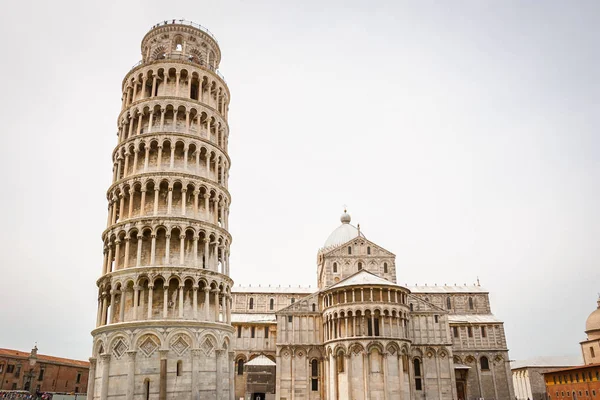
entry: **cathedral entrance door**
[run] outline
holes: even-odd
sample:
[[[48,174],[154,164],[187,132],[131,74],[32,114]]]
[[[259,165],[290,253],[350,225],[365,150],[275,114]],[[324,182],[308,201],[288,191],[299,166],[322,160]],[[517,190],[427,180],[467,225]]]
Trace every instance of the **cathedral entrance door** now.
[[[466,384],[462,381],[458,381],[456,382],[457,394],[458,400],[466,400],[465,385]]]

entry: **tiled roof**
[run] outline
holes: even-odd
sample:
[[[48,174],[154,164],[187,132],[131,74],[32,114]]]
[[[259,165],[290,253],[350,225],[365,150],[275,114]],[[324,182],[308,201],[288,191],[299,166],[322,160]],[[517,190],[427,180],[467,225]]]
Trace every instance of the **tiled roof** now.
[[[277,364],[271,360],[267,357],[263,355],[261,355],[249,361],[244,365],[249,366],[274,366]]]
[[[70,365],[77,366],[85,368],[89,368],[89,362],[85,361],[76,360],[63,358],[40,354],[37,354],[37,362],[46,362],[50,363]],[[30,356],[30,352],[26,352],[10,349],[0,348],[0,357],[12,357],[17,358],[26,359]]]
[[[449,323],[502,323],[502,321],[497,318],[492,314],[448,314],[448,319]]]
[[[570,371],[584,369],[589,368],[593,368],[600,367],[600,363],[596,363],[592,364],[582,365],[572,367],[557,369],[550,371],[548,371],[548,373],[566,371]]]
[[[310,294],[317,291],[317,288],[294,286],[289,285],[288,287],[279,285],[280,286],[236,286],[232,287],[232,293],[259,293],[294,294]]]
[[[546,356],[538,357],[530,359],[522,360],[516,360],[511,363],[511,369],[516,369],[528,367],[553,367],[555,368],[577,366],[582,365],[583,361],[581,354],[576,356]]]
[[[362,270],[326,289],[334,289],[342,287],[360,285],[378,285],[398,287],[399,285],[395,284],[392,282],[382,278],[366,270]]]
[[[231,313],[231,319],[232,323],[276,323],[276,318],[275,314],[257,313],[256,314],[252,313]]]
[[[489,291],[477,285],[469,285],[451,286],[445,285],[443,286],[404,286],[408,289],[413,293],[489,293]]]

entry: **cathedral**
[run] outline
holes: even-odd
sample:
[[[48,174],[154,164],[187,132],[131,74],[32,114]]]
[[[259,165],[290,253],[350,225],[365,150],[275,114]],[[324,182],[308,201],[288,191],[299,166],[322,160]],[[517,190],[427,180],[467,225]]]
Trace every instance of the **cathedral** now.
[[[219,71],[222,50],[210,30],[186,20],[168,20],[153,26],[141,41],[141,60],[127,72],[122,82],[121,108],[117,120],[116,146],[112,154],[112,181],[107,191],[107,223],[102,235],[104,252],[100,277],[96,280],[98,299],[96,326],[93,330],[87,400],[165,400],[169,399],[254,400],[347,400],[419,400],[514,399],[503,323],[492,314],[487,292],[479,286],[402,286],[397,284],[395,255],[367,238],[346,211],[317,254],[317,288],[253,286],[235,287],[231,278],[229,216],[231,197],[229,190],[229,87]]]
[[[466,286],[401,286],[396,283],[395,255],[368,239],[360,229],[352,225],[350,215],[344,211],[339,226],[331,233],[317,255],[317,289],[293,287],[233,287],[232,323],[236,333],[233,343],[236,363],[235,399],[350,399],[354,400],[421,399],[514,399],[507,344],[502,322],[492,314],[487,292],[478,285]],[[253,374],[262,370],[252,364],[258,358],[261,365],[271,365],[276,373],[269,376],[271,382]]]

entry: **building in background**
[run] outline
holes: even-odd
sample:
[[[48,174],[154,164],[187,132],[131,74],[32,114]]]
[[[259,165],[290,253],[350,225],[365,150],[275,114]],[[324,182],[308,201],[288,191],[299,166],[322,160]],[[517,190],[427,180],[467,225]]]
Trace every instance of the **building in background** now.
[[[511,366],[515,398],[518,400],[537,400],[546,399],[546,386],[544,378],[544,373],[563,368],[576,366],[581,364],[582,360],[581,356],[567,356],[563,357],[540,357],[532,359],[515,361],[511,362]]]
[[[236,364],[235,399],[352,399],[423,400],[514,399],[507,344],[502,321],[492,314],[488,292],[478,285],[444,286],[403,286],[396,283],[397,269],[394,254],[367,239],[359,227],[352,226],[350,215],[343,213],[340,226],[333,231],[317,255],[317,289],[292,287],[249,286],[232,288],[233,304],[232,323],[235,329],[233,344]],[[275,393],[266,393],[249,383],[251,368],[244,367],[259,359],[270,359],[275,372]]]
[[[590,314],[586,321],[586,330],[587,340],[580,342],[584,365],[551,371],[544,375],[548,399],[588,400],[593,400],[600,399],[600,297],[597,301],[597,309]]]
[[[86,393],[87,389],[89,362],[56,357],[37,353],[37,346],[30,353],[17,350],[0,348],[0,390],[18,390],[47,392]]]

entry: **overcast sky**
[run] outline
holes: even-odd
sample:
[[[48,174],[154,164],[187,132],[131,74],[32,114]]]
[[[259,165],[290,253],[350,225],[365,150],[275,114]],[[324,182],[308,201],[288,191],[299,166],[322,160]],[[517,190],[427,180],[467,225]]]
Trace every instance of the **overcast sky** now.
[[[480,281],[490,292],[493,313],[504,321],[511,359],[580,353],[586,317],[594,310],[600,286],[599,249],[600,154],[599,139],[599,2],[505,1],[338,1],[38,1],[3,4],[0,29],[4,42],[0,66],[2,127],[3,221],[0,240],[1,268],[0,347],[28,350],[37,342],[41,353],[80,359],[89,358],[97,309],[95,280],[100,276],[102,260],[101,234],[106,224],[106,192],[111,180],[111,159],[123,77],[140,58],[140,41],[152,25],[165,19],[185,18],[207,26],[216,36],[223,52],[221,68],[232,94],[230,114],[232,277],[237,284],[316,285],[316,253],[339,223],[344,203],[368,239],[395,253],[399,284],[460,284]]]

